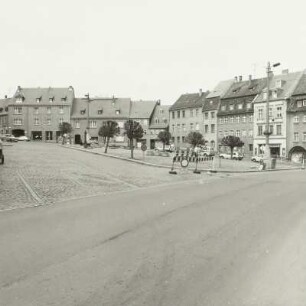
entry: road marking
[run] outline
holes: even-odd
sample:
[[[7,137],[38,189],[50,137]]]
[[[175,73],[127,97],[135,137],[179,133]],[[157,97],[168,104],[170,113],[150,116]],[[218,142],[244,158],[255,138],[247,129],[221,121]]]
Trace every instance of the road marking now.
[[[38,204],[42,205],[44,203],[43,201],[36,193],[26,181],[20,172],[18,171],[17,173],[22,182],[32,197]]]

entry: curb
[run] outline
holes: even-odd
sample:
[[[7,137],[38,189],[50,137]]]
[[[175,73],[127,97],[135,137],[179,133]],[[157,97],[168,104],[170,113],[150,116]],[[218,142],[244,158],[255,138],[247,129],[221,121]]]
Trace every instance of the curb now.
[[[171,166],[170,166],[154,164],[138,160],[131,159],[129,158],[121,157],[107,153],[93,152],[87,149],[68,146],[62,145],[58,145],[63,148],[76,150],[85,152],[96,155],[99,155],[116,159],[123,160],[130,162],[158,168],[170,169],[173,167]],[[199,169],[197,170],[201,172],[216,173],[262,173],[278,171],[295,170],[306,170],[300,167],[295,167],[293,168],[283,168],[271,169],[263,170],[261,171],[257,169],[251,170],[221,170],[203,169]],[[190,168],[186,170],[192,171],[196,170],[195,169],[195,168]],[[182,169],[179,167],[174,167],[174,169]]]

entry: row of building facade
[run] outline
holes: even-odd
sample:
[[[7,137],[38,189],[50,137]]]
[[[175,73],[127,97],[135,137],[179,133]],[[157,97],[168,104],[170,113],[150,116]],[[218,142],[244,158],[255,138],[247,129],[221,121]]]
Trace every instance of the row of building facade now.
[[[86,130],[92,138],[98,139],[98,131],[105,121],[112,120],[117,121],[121,133],[113,139],[114,142],[123,144],[127,142],[124,132],[124,123],[130,119],[137,121],[142,125],[144,132],[142,142],[146,142],[148,148],[154,148],[160,132],[168,128],[172,136],[172,141],[176,147],[186,147],[185,139],[189,132],[198,131],[203,134],[206,144],[218,151],[227,150],[221,146],[221,139],[228,135],[238,136],[244,143],[242,150],[245,155],[257,155],[263,153],[265,144],[265,131],[269,130],[271,134],[269,138],[271,153],[278,156],[297,159],[306,154],[306,71],[289,73],[288,69],[277,75],[271,75],[269,79],[269,128],[266,127],[267,78],[260,78],[254,79],[250,76],[245,80],[241,77],[236,77],[231,80],[222,81],[211,91],[188,94],[183,94],[171,105],[161,105],[160,101],[134,101],[129,98],[119,98],[115,97],[107,98],[76,98],[73,87],[61,88],[24,88],[18,87],[13,97],[6,97],[0,100],[0,134],[12,134],[16,136],[25,135],[34,140],[55,142],[60,135],[59,126],[62,122],[69,122],[73,126],[72,137],[74,143],[83,143]]]

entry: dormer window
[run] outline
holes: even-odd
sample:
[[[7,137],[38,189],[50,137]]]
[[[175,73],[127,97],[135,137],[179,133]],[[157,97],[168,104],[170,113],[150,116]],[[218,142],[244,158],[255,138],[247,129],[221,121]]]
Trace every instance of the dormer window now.
[[[49,100],[50,103],[54,102],[54,97],[50,97]]]
[[[99,110],[98,111],[99,116],[100,115],[103,114],[103,110],[101,109]]]
[[[36,99],[36,103],[40,103],[41,101],[41,97],[37,98]]]
[[[120,110],[116,110],[115,112],[117,116],[118,115],[120,114]]]
[[[285,83],[284,80],[279,79],[279,80],[276,81],[276,87],[278,88],[282,88],[282,87],[284,84]]]
[[[61,102],[66,102],[67,98],[68,97],[62,97],[61,100]]]
[[[83,115],[86,113],[86,109],[82,110],[81,109],[80,114]]]
[[[272,96],[273,98],[277,98],[277,90],[276,90],[272,92]]]
[[[303,102],[304,101],[300,100],[298,101],[297,102],[297,107],[302,107],[303,106]]]
[[[222,107],[221,105],[221,110],[224,111],[226,110],[226,106],[224,104]]]
[[[23,102],[23,98],[22,97],[18,97],[17,99],[16,97],[16,103],[22,103]]]

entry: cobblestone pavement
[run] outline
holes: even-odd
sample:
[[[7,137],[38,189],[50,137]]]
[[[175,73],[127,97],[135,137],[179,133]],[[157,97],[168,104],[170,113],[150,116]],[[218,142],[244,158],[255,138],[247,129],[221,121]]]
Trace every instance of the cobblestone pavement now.
[[[0,166],[0,210],[51,204],[65,200],[113,192],[123,191],[150,186],[175,182],[185,180],[192,180],[197,179],[202,183],[215,179],[221,179],[222,175],[211,176],[204,174],[198,176],[187,170],[179,170],[177,175],[170,175],[168,169],[150,167],[98,155],[89,154],[81,151],[66,149],[56,144],[52,144],[29,142],[20,142],[4,148],[5,164]]]

